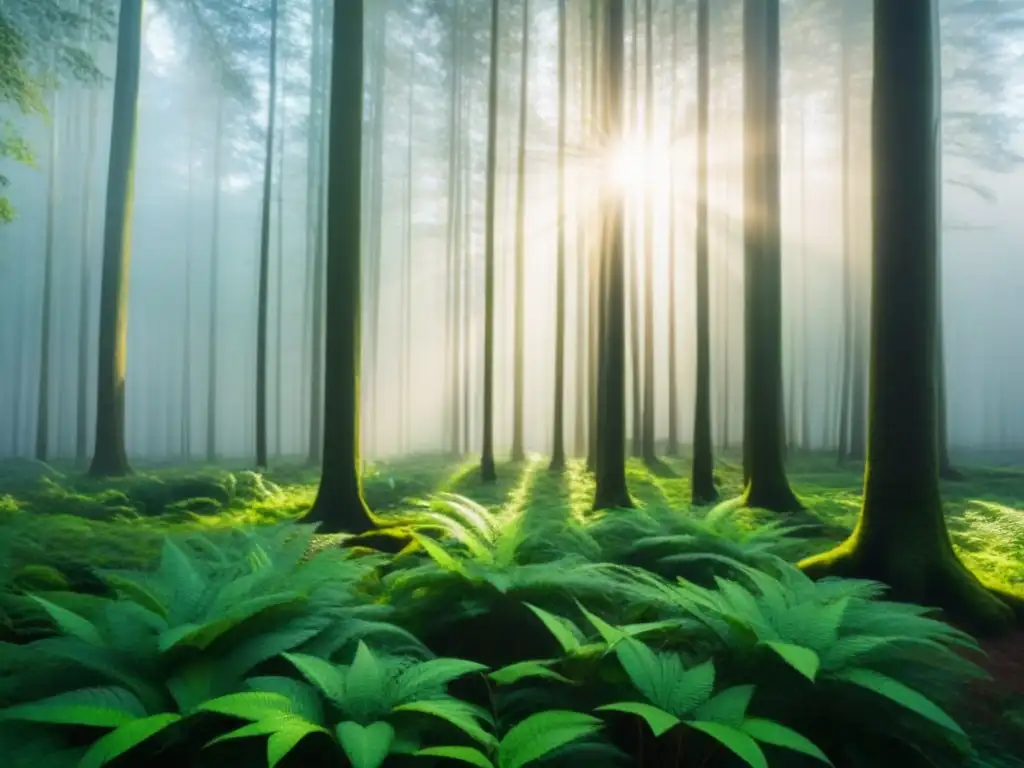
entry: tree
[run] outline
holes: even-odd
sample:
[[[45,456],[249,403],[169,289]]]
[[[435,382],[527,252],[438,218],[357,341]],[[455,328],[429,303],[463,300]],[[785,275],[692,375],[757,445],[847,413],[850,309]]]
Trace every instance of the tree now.
[[[498,93],[499,77],[499,0],[491,0],[490,49],[488,102],[488,129],[486,171],[485,230],[484,324],[483,431],[481,466],[481,476],[484,482],[493,482],[497,479],[494,452],[494,358],[495,336],[495,238],[497,142]]]
[[[279,13],[277,0],[270,0],[270,21],[271,25],[268,76],[268,114],[265,141],[258,283],[257,339],[256,356],[256,468],[265,469],[268,463],[267,434],[267,368],[270,230],[274,138],[277,107],[277,62]]]
[[[512,461],[521,461],[525,458],[524,437],[524,376],[525,352],[525,239],[527,118],[529,100],[530,0],[523,0],[523,11],[521,74],[518,137],[514,282],[515,281],[513,387],[513,420]]]
[[[99,350],[95,447],[89,473],[96,476],[121,476],[130,473],[125,446],[125,383],[129,270],[131,254],[131,232],[142,36],[143,0],[123,0],[120,4],[110,153],[109,157],[99,322]]]
[[[840,547],[802,562],[801,567],[813,577],[833,575],[875,579],[891,586],[895,598],[946,608],[950,616],[978,629],[995,629],[1007,625],[1013,616],[1010,607],[981,584],[957,558],[948,534],[940,495],[938,472],[936,391],[938,239],[936,221],[939,182],[936,159],[939,120],[935,71],[938,14],[934,0],[876,0],[874,7],[873,179],[873,233],[872,336],[869,377],[870,421],[863,504],[855,531]]]
[[[374,528],[374,521],[362,493],[359,438],[359,387],[361,323],[361,290],[362,144],[364,84],[363,2],[336,3],[333,12],[333,41],[330,80],[329,144],[327,170],[327,222],[324,425],[323,464],[317,495],[307,520],[321,523],[321,532],[363,533]]]
[[[710,84],[709,71],[710,49],[710,9],[707,0],[698,0],[697,13],[698,65],[697,125],[696,276],[696,321],[697,345],[694,432],[694,452],[692,468],[691,496],[694,504],[706,504],[715,500],[718,494],[714,483],[711,422],[710,347],[710,296],[708,250],[708,129]]]
[[[558,209],[556,271],[555,379],[553,445],[550,466],[551,471],[562,471],[565,467],[565,351],[566,311],[566,215],[565,172],[567,85],[567,23],[566,0],[558,0],[558,115],[557,204]]]
[[[56,216],[58,197],[57,175],[59,155],[58,97],[54,94],[49,135],[49,145],[46,225],[40,347],[40,360],[38,386],[35,458],[44,463],[49,457],[50,406],[51,392],[51,351],[53,331],[52,324],[52,307],[54,295],[54,276]]]
[[[745,245],[745,292],[744,473],[746,486],[743,496],[743,505],[781,512],[799,510],[802,506],[789,486],[784,467],[784,419],[782,373],[779,120],[779,0],[744,0],[744,15]]]
[[[657,462],[655,443],[655,373],[654,298],[654,219],[653,212],[654,202],[651,186],[646,184],[642,201],[644,213],[644,355],[641,456],[647,465],[652,466]],[[645,9],[645,102],[645,140],[649,148],[654,144],[654,82],[653,7],[652,0],[646,0]]]
[[[624,193],[606,181],[602,186],[601,219],[603,229],[598,284],[601,305],[597,423],[598,440],[595,465],[595,494],[593,506],[595,510],[633,506],[626,483],[625,466],[625,290]],[[603,125],[607,151],[612,151],[623,140],[624,0],[609,0],[605,7],[603,78]]]
[[[669,158],[669,200],[668,265],[667,274],[668,296],[668,436],[666,450],[668,456],[674,457],[679,455],[679,402],[677,344],[677,333],[676,222],[675,210],[676,200],[676,179],[674,155]],[[671,71],[674,79],[679,67],[679,40],[678,17],[679,2],[672,2],[671,7]],[[677,113],[677,88],[673,86],[671,90],[669,111],[670,141],[674,141],[675,137]]]

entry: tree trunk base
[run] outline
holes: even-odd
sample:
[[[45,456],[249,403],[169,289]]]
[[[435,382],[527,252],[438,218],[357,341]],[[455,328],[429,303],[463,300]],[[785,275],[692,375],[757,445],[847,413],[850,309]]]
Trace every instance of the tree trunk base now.
[[[939,470],[939,476],[941,480],[956,482],[964,481],[966,479],[963,473],[962,473],[949,464],[943,464]]]
[[[302,521],[309,524],[318,523],[317,532],[321,534],[348,533],[358,535],[376,530],[377,524],[358,487],[352,488],[326,486],[322,479],[320,489],[312,507]]]
[[[749,480],[741,498],[741,506],[749,508],[757,508],[779,513],[799,512],[805,509],[803,505],[797,497],[784,478],[774,481],[759,480],[755,477]]]
[[[713,504],[719,500],[720,496],[713,480],[709,485],[702,483],[693,483],[691,491],[691,503],[695,506],[705,506]]]
[[[870,546],[860,540],[855,532],[847,541],[830,551],[806,559],[798,565],[811,578],[817,579],[829,576],[875,580],[888,585],[892,599],[940,609],[957,625],[977,634],[993,634],[1006,630],[1014,623],[1015,610],[1001,594],[985,587],[963,564],[948,545],[930,556],[915,550],[915,542],[895,542]],[[1024,599],[1016,597],[1017,617],[1024,616]]]
[[[480,474],[482,482],[489,483],[497,482],[497,475],[495,462],[492,457],[485,457],[481,460],[480,469]]]

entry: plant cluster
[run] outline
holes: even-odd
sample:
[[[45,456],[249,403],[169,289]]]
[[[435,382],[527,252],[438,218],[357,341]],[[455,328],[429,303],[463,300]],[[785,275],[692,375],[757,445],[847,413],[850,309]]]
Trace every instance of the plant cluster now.
[[[491,512],[465,499],[448,495],[403,517],[411,545],[394,557],[313,545],[312,527],[293,524],[164,539],[159,566],[153,570],[97,570],[107,592],[91,595],[69,591],[53,578],[9,598],[35,629],[30,639],[0,647],[0,744],[5,766],[205,765],[444,766],[515,768],[537,764],[552,766],[839,766],[963,764],[972,755],[968,735],[947,713],[949,697],[980,671],[961,654],[977,647],[970,637],[931,617],[925,608],[884,602],[877,583],[832,579],[814,583],[777,555],[789,540],[784,529],[745,530],[723,506],[699,522],[656,512],[611,512],[597,519],[570,520],[549,510]]]

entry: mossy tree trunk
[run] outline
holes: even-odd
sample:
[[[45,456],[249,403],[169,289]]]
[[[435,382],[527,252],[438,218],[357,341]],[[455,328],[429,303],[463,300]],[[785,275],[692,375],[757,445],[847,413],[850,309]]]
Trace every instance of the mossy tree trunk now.
[[[710,297],[708,243],[708,139],[710,82],[709,78],[710,52],[710,9],[708,0],[698,0],[697,11],[697,85],[697,189],[696,212],[696,323],[697,340],[694,431],[694,451],[691,474],[691,497],[694,504],[707,504],[715,500],[718,495],[714,482],[711,416],[710,349]]]
[[[364,85],[363,3],[340,3],[334,8],[329,123],[329,144],[327,168],[328,221],[326,264],[325,378],[323,464],[317,496],[306,520],[321,523],[321,532],[363,533],[375,525],[362,494],[360,456],[359,412],[360,408],[359,377],[361,358],[361,300],[362,136]]]
[[[625,328],[624,239],[623,192],[607,182],[602,185],[601,218],[603,228],[600,287],[601,312],[598,399],[598,447],[595,474],[596,485],[594,503],[594,510],[633,506],[626,483],[625,464]],[[604,98],[603,123],[606,147],[612,150],[623,137],[624,13],[623,0],[610,0],[605,7],[603,75]]]
[[[557,197],[556,310],[555,335],[555,379],[553,441],[550,468],[553,472],[565,469],[566,456],[565,445],[565,344],[566,322],[566,230],[565,158],[567,119],[567,23],[566,0],[558,0],[558,87],[559,91],[558,120]]]
[[[497,178],[496,174],[497,154],[497,126],[498,114],[500,6],[499,0],[491,0],[490,50],[488,100],[488,130],[486,168],[485,228],[484,320],[483,405],[482,423],[483,429],[480,472],[483,482],[494,482],[497,478],[494,450],[494,363],[495,341],[495,229]]]
[[[127,324],[132,217],[134,190],[134,161],[136,152],[138,100],[141,65],[141,48],[143,13],[143,0],[121,0],[118,27],[111,144],[109,157],[99,321],[96,432],[95,446],[89,472],[93,476],[123,476],[130,472],[125,445],[125,382],[127,347]]]
[[[935,363],[938,301],[936,128],[938,117],[934,74],[938,18],[935,0],[876,0],[874,8],[873,191],[874,273],[871,311],[872,329],[868,450],[863,503],[857,527],[849,539],[837,548],[800,564],[813,577],[832,575],[875,579],[891,585],[894,597],[946,609],[950,616],[977,630],[1002,628],[1012,620],[1012,610],[982,585],[956,557],[945,525],[938,475]]]
[[[523,5],[519,116],[517,150],[514,285],[515,294],[514,309],[512,453],[512,461],[522,461],[525,457],[524,433],[525,337],[525,269],[526,249],[525,240],[527,119],[529,99],[530,0],[524,0]]]
[[[782,512],[801,510],[801,505],[789,485],[784,466],[784,417],[782,375],[782,348],[779,127],[779,0],[744,0],[745,251],[745,294],[744,473],[746,486],[743,496],[744,505]]]

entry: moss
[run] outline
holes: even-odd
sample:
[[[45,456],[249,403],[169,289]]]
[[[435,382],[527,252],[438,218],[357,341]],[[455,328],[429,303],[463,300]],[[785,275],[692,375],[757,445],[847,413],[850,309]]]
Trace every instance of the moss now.
[[[166,513],[172,515],[183,515],[190,514],[202,516],[212,516],[220,513],[222,509],[222,505],[217,500],[208,498],[199,497],[197,498],[191,498],[176,502],[166,507]]]

